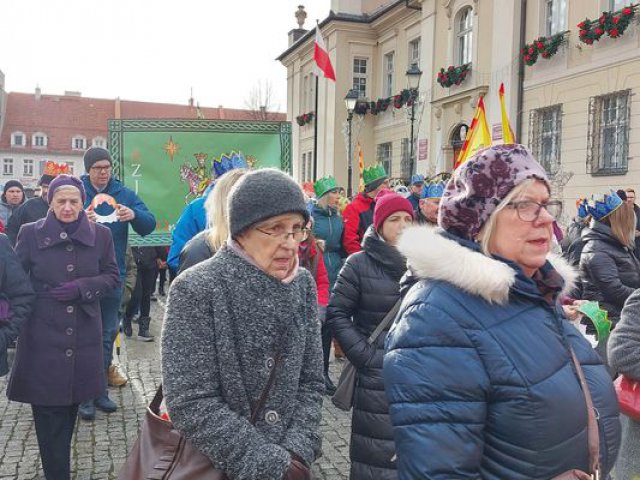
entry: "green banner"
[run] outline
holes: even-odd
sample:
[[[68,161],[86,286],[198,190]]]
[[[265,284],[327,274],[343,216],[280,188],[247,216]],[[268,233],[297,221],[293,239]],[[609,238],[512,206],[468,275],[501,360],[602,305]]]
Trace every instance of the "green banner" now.
[[[130,231],[130,244],[135,245],[167,245],[171,243],[171,232],[185,206],[200,195],[225,167],[242,159],[253,168],[275,167],[291,173],[291,153],[290,122],[263,122],[196,120],[111,120],[109,124],[109,145],[117,175],[126,186],[137,192],[147,206],[155,215],[157,222],[155,233],[142,238]]]

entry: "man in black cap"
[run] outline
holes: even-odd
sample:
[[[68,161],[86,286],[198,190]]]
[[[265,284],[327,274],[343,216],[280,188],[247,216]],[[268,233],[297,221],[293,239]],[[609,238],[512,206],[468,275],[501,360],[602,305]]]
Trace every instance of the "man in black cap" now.
[[[49,208],[47,197],[48,188],[50,183],[56,176],[51,172],[45,170],[37,185],[41,188],[41,196],[32,198],[28,200],[15,211],[9,220],[5,232],[13,246],[15,246],[19,230],[23,224],[34,222],[46,216]]]
[[[23,185],[17,180],[9,180],[4,185],[3,191],[0,197],[0,222],[3,226],[7,225],[8,221],[21,204],[23,204],[25,200],[25,194]]]
[[[142,236],[150,234],[155,229],[156,221],[154,216],[135,192],[125,186],[112,175],[112,160],[108,150],[98,147],[92,147],[86,151],[83,160],[87,175],[81,176],[87,196],[85,203],[87,217],[92,221],[97,221],[99,215],[115,214],[115,221],[104,223],[112,232],[115,253],[123,285],[126,274],[125,252],[127,247],[129,226],[137,233]],[[101,301],[104,364],[109,384],[116,386],[124,385],[126,378],[119,373],[117,367],[112,365],[113,345],[118,329],[118,314],[121,302],[122,287],[103,297]],[[86,420],[92,420],[95,416],[95,406],[108,414],[117,410],[117,405],[109,398],[106,384],[104,394],[93,402],[85,402],[79,405],[79,415]],[[116,201],[116,208],[104,204],[90,207],[94,197],[101,193],[110,196]],[[139,337],[146,340],[153,339],[148,330],[149,318],[139,320]]]

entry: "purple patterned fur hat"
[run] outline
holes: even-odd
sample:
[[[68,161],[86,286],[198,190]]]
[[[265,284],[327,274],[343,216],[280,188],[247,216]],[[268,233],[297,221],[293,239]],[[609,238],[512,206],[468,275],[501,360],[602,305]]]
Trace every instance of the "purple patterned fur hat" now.
[[[543,181],[550,191],[550,185],[545,170],[533,157],[528,148],[518,144],[496,145],[480,151],[456,169],[447,185],[439,207],[438,224],[448,232],[465,239],[474,240],[490,216],[503,199],[518,185],[527,179],[534,178]]]

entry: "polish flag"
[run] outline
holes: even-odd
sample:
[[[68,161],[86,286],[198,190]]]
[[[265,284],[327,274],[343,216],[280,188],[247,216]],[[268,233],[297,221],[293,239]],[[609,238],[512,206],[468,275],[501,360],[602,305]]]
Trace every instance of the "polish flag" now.
[[[331,63],[330,57],[321,34],[318,26],[315,30],[316,30],[314,46],[314,59],[318,68],[323,72],[325,78],[329,78],[335,82],[336,78],[334,70]]]

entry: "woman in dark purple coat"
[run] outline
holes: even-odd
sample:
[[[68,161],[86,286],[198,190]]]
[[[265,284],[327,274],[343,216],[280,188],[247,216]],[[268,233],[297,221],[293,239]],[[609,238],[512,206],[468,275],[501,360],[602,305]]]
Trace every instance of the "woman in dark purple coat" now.
[[[112,236],[108,228],[89,221],[83,210],[85,192],[80,179],[67,175],[60,175],[50,183],[48,195],[50,210],[45,218],[23,226],[18,234],[16,252],[29,275],[37,297],[32,313],[25,324],[18,340],[16,356],[7,391],[10,400],[31,404],[44,472],[47,479],[61,480],[70,478],[70,449],[79,403],[97,397],[104,391],[106,381],[103,367],[101,313],[99,301],[107,292],[119,286],[119,273],[115,258]]]

